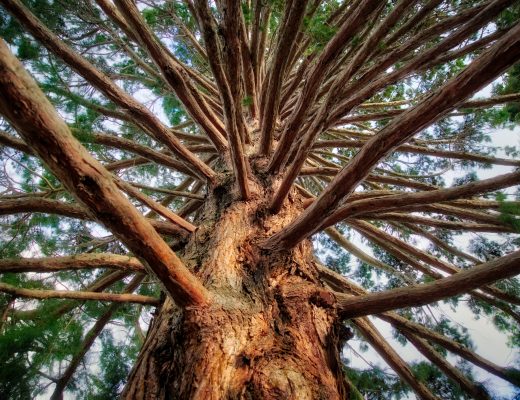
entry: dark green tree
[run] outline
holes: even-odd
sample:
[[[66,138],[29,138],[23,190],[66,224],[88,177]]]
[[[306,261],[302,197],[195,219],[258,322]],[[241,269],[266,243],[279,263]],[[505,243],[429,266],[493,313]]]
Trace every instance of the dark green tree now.
[[[0,284],[0,398],[27,399],[40,395],[92,399],[258,399],[399,399],[413,392],[421,399],[497,399],[492,383],[476,381],[476,368],[519,387],[520,373],[516,365],[499,366],[479,355],[468,331],[440,313],[439,302],[491,319],[513,347],[520,345],[520,252],[518,248],[520,163],[515,142],[501,148],[492,132],[515,127],[519,119],[520,3],[512,0],[214,0],[155,1],[151,0],[0,0]],[[377,353],[390,369],[374,364],[364,370],[343,354],[356,343]],[[402,357],[400,346],[417,349],[422,358],[409,363]],[[375,318],[390,324],[395,340],[387,340]],[[493,178],[479,179],[480,171],[491,168]]]

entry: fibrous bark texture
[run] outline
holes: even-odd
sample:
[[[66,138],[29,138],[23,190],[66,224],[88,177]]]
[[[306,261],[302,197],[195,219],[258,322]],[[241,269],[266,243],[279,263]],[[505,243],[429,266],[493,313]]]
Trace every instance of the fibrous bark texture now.
[[[257,245],[259,239],[284,225],[302,210],[302,202],[295,193],[281,213],[273,217],[259,211],[265,196],[259,188],[249,202],[236,202],[228,206],[230,199],[225,188],[219,188],[207,202],[199,217],[201,225],[187,247],[183,258],[202,281],[214,293],[215,299],[211,307],[192,307],[181,310],[167,299],[154,319],[143,348],[123,395],[124,399],[224,399],[343,399],[348,397],[339,356],[339,350],[347,329],[338,323],[334,297],[321,285],[311,251],[311,244],[305,241],[289,252],[274,253],[261,251]]]

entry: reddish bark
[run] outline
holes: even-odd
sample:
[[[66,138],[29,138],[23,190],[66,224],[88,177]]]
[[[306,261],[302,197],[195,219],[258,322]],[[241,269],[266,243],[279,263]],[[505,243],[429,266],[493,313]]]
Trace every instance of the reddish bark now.
[[[339,358],[339,352],[343,328],[337,318],[333,298],[324,289],[318,278],[318,270],[312,260],[311,245],[307,240],[290,252],[281,254],[263,253],[256,245],[257,238],[279,229],[301,211],[302,203],[298,198],[274,217],[259,215],[257,211],[265,196],[255,192],[251,201],[244,203],[235,203],[228,207],[226,196],[217,193],[208,200],[200,213],[203,224],[188,244],[183,258],[204,284],[214,295],[215,301],[208,307],[191,307],[181,310],[169,300],[165,302],[153,321],[146,340],[123,395],[124,399],[162,399],[174,397],[181,399],[257,398],[268,399],[346,399],[348,393]]]

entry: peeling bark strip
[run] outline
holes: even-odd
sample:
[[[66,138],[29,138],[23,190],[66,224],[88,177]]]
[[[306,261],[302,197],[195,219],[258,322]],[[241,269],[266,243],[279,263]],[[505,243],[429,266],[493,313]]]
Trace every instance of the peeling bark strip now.
[[[20,62],[12,55],[4,42],[0,40],[0,112],[17,130],[69,190],[77,196],[100,222],[107,226],[113,233],[139,257],[144,260],[148,269],[153,273],[176,302],[182,306],[207,304],[209,300],[209,293],[190,272],[154,229],[126,198],[121,194],[108,171],[86,151],[74,137],[34,81],[24,69]]]
[[[398,308],[420,306],[470,291],[495,281],[512,277],[520,273],[520,250],[506,256],[457,273],[449,277],[440,279],[434,282],[407,288],[401,288],[378,293],[367,294],[366,296],[355,297],[336,294],[340,305],[342,315],[346,318],[350,318],[380,313]]]
[[[454,108],[457,104],[489,83],[510,66],[520,59],[520,25],[519,23],[494,45],[474,61],[463,71],[430,96],[423,100],[419,104],[403,114],[399,119],[393,121],[366,143],[351,161],[341,170],[313,204],[303,212],[301,216],[290,225],[272,237],[265,243],[265,247],[273,249],[289,248],[316,231],[324,216],[330,215],[337,207],[340,202],[350,195],[355,188],[385,156],[398,146]]]

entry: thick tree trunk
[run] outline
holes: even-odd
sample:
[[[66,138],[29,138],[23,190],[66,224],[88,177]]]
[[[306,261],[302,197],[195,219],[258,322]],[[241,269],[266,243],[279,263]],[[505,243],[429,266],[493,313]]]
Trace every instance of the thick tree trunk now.
[[[206,203],[198,218],[200,225],[186,249],[183,260],[201,279],[217,300],[209,307],[200,307],[181,310],[167,298],[154,319],[137,362],[130,376],[122,397],[128,399],[341,399],[348,398],[348,390],[339,358],[341,344],[348,332],[338,321],[333,297],[327,294],[318,279],[310,242],[304,242],[289,253],[270,253],[260,250],[256,245],[257,241],[289,222],[302,208],[302,201],[295,197],[289,198],[283,211],[273,218],[261,210],[261,204],[269,197],[257,187],[251,201],[231,203],[224,190],[218,190]]]

